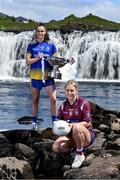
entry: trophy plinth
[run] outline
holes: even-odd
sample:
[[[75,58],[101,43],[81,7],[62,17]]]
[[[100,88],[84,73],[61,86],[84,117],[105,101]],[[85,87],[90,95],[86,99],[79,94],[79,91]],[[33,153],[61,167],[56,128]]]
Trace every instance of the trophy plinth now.
[[[59,68],[63,67],[65,64],[70,63],[72,64],[74,62],[73,59],[73,57],[71,60],[59,57],[50,57],[52,58],[48,58],[47,60],[51,66],[51,68],[48,73],[48,77],[58,79],[62,79],[62,75],[59,70]]]
[[[57,65],[54,65],[52,69],[48,72],[48,77],[58,79],[62,79],[62,75],[59,70]]]

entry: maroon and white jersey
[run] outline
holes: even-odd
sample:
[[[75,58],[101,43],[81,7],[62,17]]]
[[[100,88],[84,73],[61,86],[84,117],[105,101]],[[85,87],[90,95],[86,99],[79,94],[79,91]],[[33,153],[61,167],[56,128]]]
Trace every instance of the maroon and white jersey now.
[[[70,105],[70,104],[67,98],[66,102],[65,100],[63,103],[60,107],[58,111],[58,119],[66,120],[66,121],[71,123],[76,122],[83,122],[81,121],[91,122],[92,120],[91,115],[91,111],[90,104],[87,100],[82,97],[79,96],[76,100],[73,105]]]

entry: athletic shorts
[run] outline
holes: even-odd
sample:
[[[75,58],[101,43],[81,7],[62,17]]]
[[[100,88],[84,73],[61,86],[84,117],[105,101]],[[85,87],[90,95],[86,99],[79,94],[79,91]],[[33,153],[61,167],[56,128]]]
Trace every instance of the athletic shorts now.
[[[43,89],[41,88],[45,87],[52,85],[55,85],[54,79],[49,79],[44,81],[46,82],[44,82],[41,80],[31,79],[31,87],[32,87],[39,89]]]
[[[89,130],[91,138],[89,145],[85,146],[84,145],[84,149],[86,149],[94,142],[95,138],[95,134],[92,128],[87,129]],[[71,132],[67,135],[71,138],[72,138],[72,131],[70,131]]]
[[[95,136],[94,132],[92,128],[90,128],[89,131],[91,136],[91,140],[88,146],[85,146],[85,148],[86,148],[91,145],[94,141],[95,140]]]

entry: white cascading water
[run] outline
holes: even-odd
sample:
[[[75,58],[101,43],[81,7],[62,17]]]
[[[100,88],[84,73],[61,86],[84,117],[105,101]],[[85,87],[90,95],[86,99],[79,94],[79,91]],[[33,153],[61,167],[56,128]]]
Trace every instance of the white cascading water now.
[[[81,31],[75,31],[70,34],[61,35],[59,31],[55,32],[49,32],[50,38],[56,45],[61,56],[66,57],[64,58],[69,58],[73,57],[75,59],[75,63],[73,65],[67,64],[64,67],[60,68],[62,75],[62,80],[74,78],[78,80],[116,80],[120,81],[120,32],[110,32],[100,31],[88,32],[84,33]],[[0,79],[18,78],[18,79],[27,77],[29,73],[29,66],[26,65],[24,56],[25,56],[26,49],[28,44],[31,40],[33,35],[33,30],[28,32],[22,32],[18,34],[2,32],[0,32]]]
[[[24,77],[22,78],[26,77],[26,72],[28,71],[29,67],[27,66],[26,65],[24,57],[26,49],[26,48],[32,37],[33,32],[22,32],[18,34],[16,34],[8,32],[0,32],[0,79],[10,79],[13,77],[17,77],[19,78]]]

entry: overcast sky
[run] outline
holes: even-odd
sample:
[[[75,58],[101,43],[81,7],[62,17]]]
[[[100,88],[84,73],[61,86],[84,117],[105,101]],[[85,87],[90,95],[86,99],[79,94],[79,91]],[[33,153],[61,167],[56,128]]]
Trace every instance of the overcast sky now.
[[[54,19],[55,20],[59,20],[63,19],[68,16],[68,15],[73,14],[78,17],[82,17],[87,15],[91,13],[102,18],[118,22],[120,23],[120,0],[0,0],[0,12],[4,13],[10,16],[14,16],[16,17],[20,16],[24,17],[28,19],[32,19],[38,21],[47,22]]]

